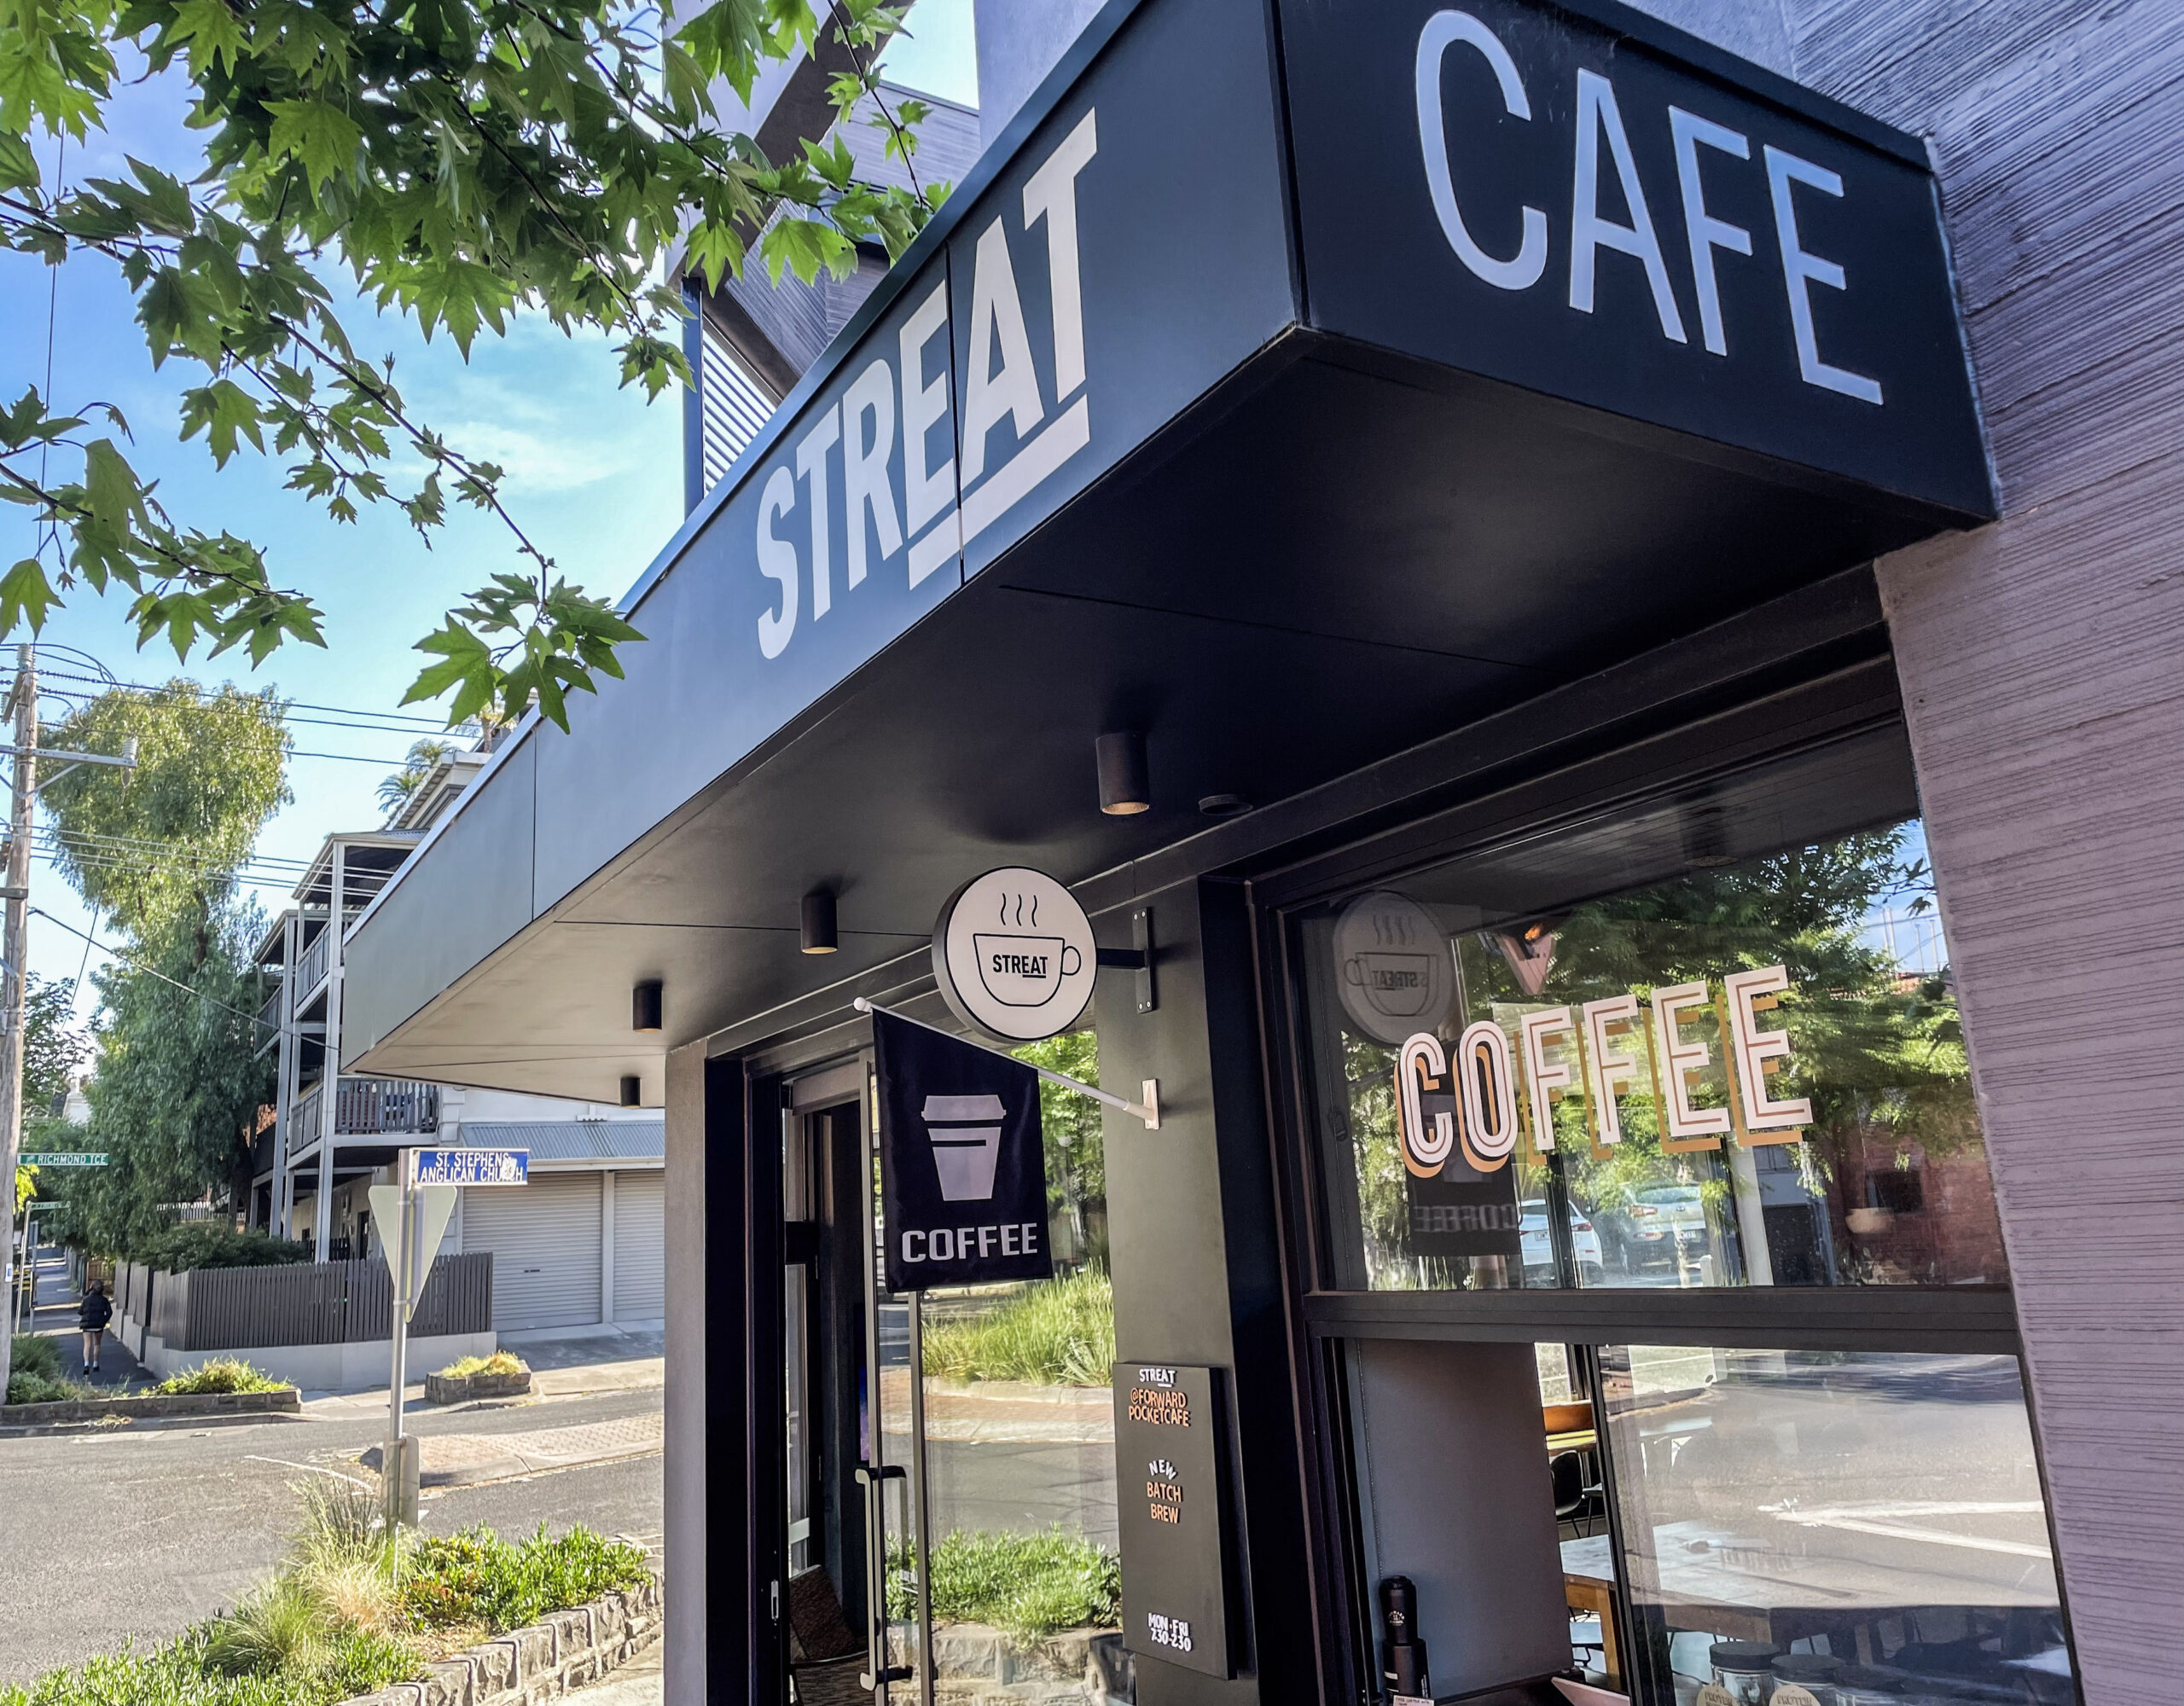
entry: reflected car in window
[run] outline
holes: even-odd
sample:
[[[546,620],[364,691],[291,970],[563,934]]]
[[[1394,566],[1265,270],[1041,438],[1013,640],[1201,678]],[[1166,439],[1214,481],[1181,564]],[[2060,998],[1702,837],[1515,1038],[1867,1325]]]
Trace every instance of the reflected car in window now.
[[[1675,1268],[1698,1259],[1707,1248],[1706,1214],[1699,1185],[1670,1182],[1637,1187],[1626,1204],[1598,1215],[1604,1257],[1619,1271],[1626,1274],[1656,1268]]]
[[[1545,1200],[1536,1198],[1522,1202],[1520,1233],[1525,1285],[1529,1287],[1551,1287],[1560,1283]],[[1582,1285],[1593,1286],[1603,1283],[1605,1277],[1600,1237],[1589,1220],[1573,1204],[1569,1210],[1572,1245]]]

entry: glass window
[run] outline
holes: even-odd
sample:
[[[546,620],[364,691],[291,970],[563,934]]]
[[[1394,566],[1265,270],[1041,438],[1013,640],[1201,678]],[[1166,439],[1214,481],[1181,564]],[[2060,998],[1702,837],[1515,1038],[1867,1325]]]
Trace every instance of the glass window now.
[[[1298,914],[1294,920],[1334,1286],[1356,1289],[2000,1284],[2008,1277],[1920,824],[1910,816],[1844,833],[1844,801],[1909,795],[1877,741],[1785,762],[1737,780],[1489,849]]]
[[[926,1291],[921,1301],[921,1380],[934,1652],[941,1699],[1012,1697],[1089,1706],[1125,1706],[1134,1696],[1134,1663],[1119,1632],[1120,1575],[1112,1373],[1116,1354],[1101,1118],[1097,1103],[1043,1081],[1041,1091],[1052,1280]],[[1018,1048],[1019,1058],[1087,1082],[1098,1082],[1096,1033],[1084,1030]],[[891,1612],[900,1620],[912,1617],[917,1585],[910,1546],[895,1544],[890,1587]],[[911,1372],[908,1358],[882,1372],[889,1415],[909,1418]]]
[[[1792,1681],[1821,1703],[1931,1706],[1956,1702],[2065,1703],[2076,1700],[2044,1505],[2018,1364],[2009,1356],[1707,1349],[1633,1346],[1600,1353],[1625,1581],[1637,1624],[1630,1645],[1643,1698],[1691,1703],[1711,1683],[1739,1702],[1782,1698]],[[1612,1541],[1604,1534],[1562,1542],[1566,1575],[1600,1575]]]

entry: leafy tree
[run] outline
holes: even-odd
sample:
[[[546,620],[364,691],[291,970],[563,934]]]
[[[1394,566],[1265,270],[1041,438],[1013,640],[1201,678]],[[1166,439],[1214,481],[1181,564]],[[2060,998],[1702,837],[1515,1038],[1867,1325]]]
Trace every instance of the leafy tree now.
[[[377,801],[391,820],[404,808],[439,762],[457,750],[454,743],[426,737],[413,742],[400,769],[383,778],[377,787]]]
[[[1097,1266],[1106,1266],[1106,1193],[1103,1125],[1100,1105],[1089,1098],[1042,1079],[1039,1087],[1049,1220],[1071,1224],[1078,1245]],[[1088,1083],[1098,1083],[1097,1032],[1087,1029],[1016,1047],[1014,1056],[1028,1064]]]
[[[714,287],[756,253],[774,277],[849,272],[859,241],[899,255],[940,201],[945,185],[895,189],[860,183],[841,137],[770,162],[751,136],[723,130],[712,90],[723,81],[746,100],[764,62],[822,43],[811,0],[720,0],[685,13],[627,0],[445,0],[427,6],[362,7],[348,0],[47,0],[11,9],[0,32],[0,243],[57,264],[76,253],[105,257],[131,287],[151,357],[190,367],[177,426],[224,465],[244,450],[285,459],[289,486],[342,522],[367,502],[394,503],[428,543],[454,501],[500,518],[520,571],[494,573],[419,645],[431,657],[410,698],[451,694],[450,724],[492,703],[513,717],[531,703],[566,727],[564,695],[621,671],[614,647],[639,635],[608,606],[563,578],[503,502],[502,469],[465,453],[416,415],[395,385],[392,361],[370,361],[344,327],[328,279],[344,269],[361,296],[468,349],[525,310],[616,337],[624,379],[654,394],[691,378],[679,345],[680,299],[660,279],[671,251]],[[20,560],[0,581],[0,630],[40,626],[49,606],[78,587],[126,597],[142,640],[245,648],[256,664],[288,641],[322,644],[319,604],[231,531],[172,514],[125,456],[129,425],[109,406],[65,410],[32,389],[0,415],[0,496],[30,510],[55,553]],[[32,143],[102,128],[119,89],[145,73],[185,81],[206,162],[188,181],[132,159],[127,177],[49,183]],[[880,102],[875,58],[901,15],[876,0],[828,0],[824,26],[839,113],[866,101],[890,154],[912,167],[921,103]],[[61,449],[60,478],[43,473],[48,446]]]
[[[85,899],[142,941],[157,940],[179,918],[211,920],[268,817],[290,798],[283,768],[291,740],[271,693],[253,695],[227,688],[209,694],[198,683],[178,678],[153,691],[115,690],[102,693],[48,732],[51,746],[116,753],[131,736],[139,742],[134,773],[107,766],[83,766],[48,783],[40,797],[55,821],[59,868]]]
[[[26,1116],[60,1111],[53,1105],[69,1090],[73,1076],[89,1049],[88,1042],[74,1024],[74,982],[46,978],[31,972],[26,978],[23,1100]]]
[[[257,1018],[264,990],[251,957],[263,914],[237,894],[235,875],[267,818],[289,798],[282,769],[290,740],[274,699],[225,690],[212,695],[180,679],[151,693],[115,690],[96,699],[54,730],[54,740],[92,751],[115,749],[130,734],[140,743],[136,772],[89,766],[54,781],[44,795],[55,821],[61,868],[85,898],[113,918],[128,940],[125,955],[95,978],[102,1001],[98,1070],[90,1086],[92,1145],[110,1153],[110,1165],[80,1175],[62,1186],[64,1237],[92,1248],[127,1250],[171,1219],[171,1205],[247,1185],[247,1140],[258,1105],[273,1099],[273,1060],[257,1055]]]
[[[65,1211],[58,1224],[63,1239],[79,1247],[119,1252],[142,1246],[173,1221],[173,1205],[201,1199],[209,1188],[235,1200],[247,1182],[245,1133],[275,1089],[271,1057],[256,1057],[256,1012],[264,993],[250,954],[264,920],[258,907],[228,896],[204,917],[183,917],[139,950],[140,958],[95,974],[105,1010],[98,1029],[101,1063],[86,1092],[91,1105],[90,1144],[110,1155],[108,1167],[77,1172],[59,1188]]]

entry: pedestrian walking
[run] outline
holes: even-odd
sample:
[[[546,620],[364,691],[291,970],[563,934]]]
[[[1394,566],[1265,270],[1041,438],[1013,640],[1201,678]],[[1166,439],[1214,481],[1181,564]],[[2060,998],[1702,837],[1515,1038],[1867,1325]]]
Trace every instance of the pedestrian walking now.
[[[78,1316],[82,1336],[82,1353],[84,1369],[89,1372],[97,1372],[104,1332],[113,1315],[113,1305],[106,1295],[103,1280],[91,1280],[79,1304]]]

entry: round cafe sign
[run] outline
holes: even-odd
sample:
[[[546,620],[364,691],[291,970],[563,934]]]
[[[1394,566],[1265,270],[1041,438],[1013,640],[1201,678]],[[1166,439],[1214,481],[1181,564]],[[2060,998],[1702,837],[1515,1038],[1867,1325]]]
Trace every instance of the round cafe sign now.
[[[1043,1039],[1073,1029],[1092,999],[1096,967],[1096,948],[1089,920],[1069,889],[1046,873],[1027,868],[1004,868],[985,873],[959,889],[943,908],[935,929],[932,950],[935,974],[944,997],[957,1016],[1000,1038],[1019,1042]]]
[[[1420,904],[1401,893],[1385,890],[1368,893],[1346,906],[1335,925],[1333,946],[1340,999],[1347,1017],[1367,1038],[1389,1046],[1399,1045],[1416,1032],[1436,1030],[1446,1018],[1455,992],[1454,966],[1447,936]]]

